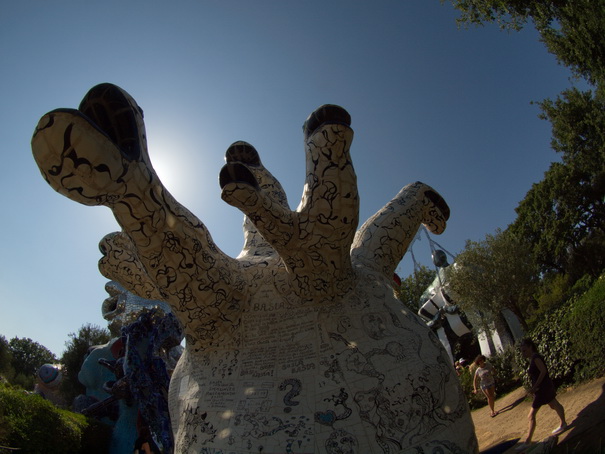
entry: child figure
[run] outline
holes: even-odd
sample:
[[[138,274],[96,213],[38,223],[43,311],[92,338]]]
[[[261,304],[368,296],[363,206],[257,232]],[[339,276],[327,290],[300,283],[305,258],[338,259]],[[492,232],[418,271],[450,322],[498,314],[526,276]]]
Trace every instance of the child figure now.
[[[495,402],[495,382],[496,372],[493,366],[486,361],[486,357],[483,355],[478,355],[474,362],[477,367],[474,376],[474,394],[478,392],[477,387],[478,381],[482,391],[486,397],[491,411],[490,416],[495,417],[498,413],[494,410]]]

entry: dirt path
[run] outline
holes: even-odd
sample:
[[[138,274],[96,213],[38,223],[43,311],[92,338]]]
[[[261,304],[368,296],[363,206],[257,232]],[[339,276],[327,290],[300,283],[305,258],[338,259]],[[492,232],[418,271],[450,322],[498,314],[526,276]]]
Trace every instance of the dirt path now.
[[[567,421],[570,428],[556,439],[551,439],[553,445],[556,440],[556,448],[549,452],[564,453],[605,453],[605,376],[574,388],[566,390],[559,390],[557,398],[565,408]],[[496,401],[495,409],[501,413],[491,419],[488,407],[474,411],[472,415],[481,452],[486,454],[515,453],[514,442],[525,436],[527,425],[527,416],[532,400],[525,397],[525,391],[520,388]],[[559,425],[559,420],[554,411],[546,406],[538,411],[536,428],[533,439],[537,442],[548,439],[551,435],[551,431]],[[526,452],[538,453],[543,451],[539,445]]]

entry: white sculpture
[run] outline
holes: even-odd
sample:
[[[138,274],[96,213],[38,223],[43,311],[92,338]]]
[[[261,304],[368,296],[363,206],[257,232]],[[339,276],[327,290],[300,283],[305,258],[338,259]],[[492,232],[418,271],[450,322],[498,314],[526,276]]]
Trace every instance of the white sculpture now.
[[[307,175],[303,196],[297,211],[290,211],[282,187],[261,162],[254,147],[241,141],[229,147],[220,179],[223,199],[245,213],[245,245],[238,258],[230,258],[216,247],[202,222],[174,200],[159,180],[148,157],[142,111],[128,93],[108,83],[92,88],[78,109],[58,109],[42,117],[32,139],[32,151],[45,178],[54,189],[81,204],[110,206],[123,231],[104,242],[100,271],[142,297],[169,302],[186,332],[186,347],[172,378],[169,397],[177,452],[229,453],[394,452],[453,453],[476,452],[477,444],[467,405],[448,357],[436,336],[395,298],[391,284],[393,273],[421,223],[435,233],[442,232],[450,212],[442,198],[431,188],[419,182],[408,186],[357,231],[359,202],[355,175],[349,152],[353,134],[348,113],[338,106],[323,106],[310,115],[304,127]]]

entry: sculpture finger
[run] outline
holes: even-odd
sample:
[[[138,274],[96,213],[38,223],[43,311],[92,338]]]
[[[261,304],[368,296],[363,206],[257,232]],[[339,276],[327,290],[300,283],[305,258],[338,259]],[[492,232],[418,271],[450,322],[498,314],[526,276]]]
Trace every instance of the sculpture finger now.
[[[122,232],[115,232],[105,236],[99,244],[99,248],[103,256],[99,261],[99,269],[102,275],[113,281],[117,281],[129,291],[137,296],[151,300],[160,300],[164,297],[157,288],[155,284],[146,272],[143,266],[137,257],[135,248],[128,236]]]
[[[275,202],[289,210],[289,207],[286,194],[281,184],[262,163],[259,155],[256,149],[251,145],[243,141],[237,141],[227,149],[225,159],[227,163],[241,163],[246,165],[247,169],[251,172],[259,187]]]
[[[111,205],[122,199],[127,190],[125,181],[132,178],[130,174],[143,172],[138,178],[149,181],[154,173],[148,157],[142,111],[131,96],[119,87],[109,84],[101,84],[92,88],[85,96],[78,109],[57,109],[43,116],[36,127],[32,140],[32,149],[35,159],[47,182],[57,191],[74,200],[87,205]]]
[[[281,184],[264,166],[256,149],[251,145],[243,141],[239,141],[232,144],[226,151],[225,159],[228,164],[241,163],[245,165],[252,175],[261,190],[271,199],[288,210],[290,209],[288,203],[286,194]],[[265,258],[277,254],[273,247],[263,236],[248,216],[244,216],[243,230],[244,234],[244,245],[238,259],[250,259],[261,256]]]
[[[324,105],[314,111],[308,118],[303,127],[305,138],[306,164],[306,181],[301,201],[298,209],[300,236],[310,239],[305,242],[313,249],[335,248],[349,250],[358,224],[359,214],[359,200],[356,177],[349,152],[354,133],[350,127],[351,120],[349,115],[343,108],[333,105]]]
[[[292,239],[294,222],[292,212],[288,207],[285,193],[279,183],[261,163],[256,150],[250,145],[243,142],[236,142],[226,151],[227,163],[221,170],[219,177],[219,183],[222,190],[221,196],[227,203],[240,209],[250,220],[258,230],[265,241],[279,252]],[[253,241],[258,239],[248,238]]]
[[[127,163],[113,142],[78,111],[65,109],[51,112],[42,117],[35,130],[31,145],[34,157],[45,179],[54,190],[71,199],[86,205],[110,205],[121,199],[126,192],[126,186],[120,177],[127,172]]]
[[[126,172],[116,178],[117,182],[125,181],[124,195],[111,205],[113,214],[134,247],[120,251],[121,262],[107,259],[101,263],[102,268],[110,277],[120,281],[136,294],[169,302],[190,334],[192,328],[191,323],[201,317],[201,311],[219,311],[222,317],[232,317],[233,309],[224,302],[234,294],[239,295],[245,287],[237,262],[219,250],[202,222],[172,197],[157,176],[148,157],[142,111],[131,97],[118,87],[108,84],[103,84],[92,89],[82,101],[80,108],[120,151],[123,160],[127,162]],[[214,275],[227,275],[229,279],[222,280]]]
[[[390,280],[396,267],[403,257],[421,224],[427,226],[431,232],[438,234],[444,231],[450,212],[449,207],[441,196],[432,187],[420,182],[416,182],[405,187],[382,209],[364,223],[357,233],[351,249],[351,256],[354,264],[362,264],[381,273]]]
[[[221,252],[216,246],[201,221],[178,203],[164,187],[154,171],[148,156],[142,109],[127,92],[112,84],[99,84],[86,94],[78,109],[60,109],[49,113],[40,121],[32,140],[32,151],[47,181],[59,192],[81,203],[89,205],[106,205],[111,208],[116,219],[136,248],[138,262],[128,261],[121,265],[102,264],[108,274],[143,293],[151,292],[142,269],[168,302],[182,305],[186,298],[190,307],[215,303],[217,292],[206,283],[206,273],[220,269],[228,273],[238,268],[236,262]],[[196,302],[186,297],[192,285],[207,288]],[[234,274],[233,282],[242,280]],[[129,285],[126,281],[127,275],[131,281]]]

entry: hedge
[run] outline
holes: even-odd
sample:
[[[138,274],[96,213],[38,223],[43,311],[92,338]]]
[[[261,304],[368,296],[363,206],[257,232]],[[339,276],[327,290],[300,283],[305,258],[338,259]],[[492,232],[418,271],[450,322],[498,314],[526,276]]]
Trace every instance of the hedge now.
[[[605,372],[605,275],[602,275],[588,291],[574,301],[567,314],[565,322],[569,333],[574,364],[574,381],[579,382],[602,376]]]
[[[53,404],[36,394],[28,393],[20,389],[14,389],[7,385],[0,384],[0,446],[19,449],[15,452],[36,454],[41,453],[55,454],[84,453],[102,453],[107,452],[110,433],[105,426],[80,414],[57,408]]]
[[[538,346],[540,352],[544,358],[550,374],[557,384],[574,384],[602,376],[605,372],[605,304],[605,275],[601,275],[588,290],[579,296],[573,297],[557,309],[547,314],[531,331],[529,335]]]

